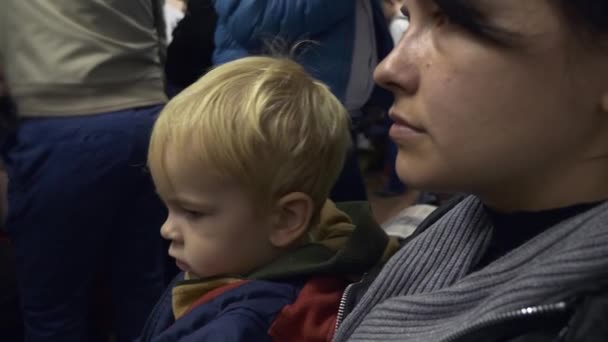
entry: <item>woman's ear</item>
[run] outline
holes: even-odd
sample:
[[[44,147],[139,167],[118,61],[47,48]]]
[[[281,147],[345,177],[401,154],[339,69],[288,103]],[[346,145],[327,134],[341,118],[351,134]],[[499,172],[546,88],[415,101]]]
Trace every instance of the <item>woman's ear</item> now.
[[[286,195],[279,199],[277,206],[277,218],[270,233],[270,241],[273,246],[279,248],[285,248],[300,240],[309,230],[314,208],[314,204],[310,196],[300,192],[294,192]]]

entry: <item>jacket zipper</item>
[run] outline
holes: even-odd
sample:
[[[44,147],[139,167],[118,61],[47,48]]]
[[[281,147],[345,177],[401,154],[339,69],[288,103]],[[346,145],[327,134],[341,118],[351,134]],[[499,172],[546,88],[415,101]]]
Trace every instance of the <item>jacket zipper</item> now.
[[[499,325],[506,322],[526,319],[539,318],[545,316],[556,314],[563,314],[567,312],[569,308],[568,304],[564,301],[561,302],[524,308],[508,312],[493,315],[473,325],[468,327],[447,339],[446,342],[454,342],[477,331],[480,331],[484,329]]]
[[[348,297],[352,289],[356,283],[352,283],[347,286],[344,291],[341,298],[336,319],[334,330],[334,337],[343,319],[345,314],[346,308],[346,306],[348,302]]]
[[[365,283],[375,279],[375,276],[371,276],[369,272],[365,272],[361,277],[359,281],[349,284],[345,289],[341,297],[340,303],[338,308],[338,312],[334,328],[334,338],[347,312],[348,307],[349,303],[349,298],[352,291],[356,288],[361,286]]]

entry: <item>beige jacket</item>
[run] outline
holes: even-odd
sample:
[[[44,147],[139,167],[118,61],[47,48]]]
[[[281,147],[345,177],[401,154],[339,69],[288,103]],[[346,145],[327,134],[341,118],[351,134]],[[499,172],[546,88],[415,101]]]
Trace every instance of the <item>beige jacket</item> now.
[[[163,33],[162,0],[0,0],[0,65],[4,71],[7,82],[22,117],[87,115],[162,103],[166,101],[163,89],[163,73],[161,59],[164,47]]]

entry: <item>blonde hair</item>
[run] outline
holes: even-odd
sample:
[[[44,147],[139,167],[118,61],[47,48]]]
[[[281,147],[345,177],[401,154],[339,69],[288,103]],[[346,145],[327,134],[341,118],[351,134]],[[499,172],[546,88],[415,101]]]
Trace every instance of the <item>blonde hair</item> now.
[[[168,103],[154,125],[148,155],[149,166],[155,183],[159,190],[171,184],[166,171],[165,157],[168,152],[185,164],[179,167],[195,167],[204,175],[238,183],[250,195],[256,204],[269,206],[280,197],[292,192],[302,192],[311,197],[316,208],[312,218],[316,218],[343,166],[346,153],[351,144],[348,113],[339,101],[325,85],[311,77],[300,65],[286,58],[264,57],[247,57],[215,68]]]

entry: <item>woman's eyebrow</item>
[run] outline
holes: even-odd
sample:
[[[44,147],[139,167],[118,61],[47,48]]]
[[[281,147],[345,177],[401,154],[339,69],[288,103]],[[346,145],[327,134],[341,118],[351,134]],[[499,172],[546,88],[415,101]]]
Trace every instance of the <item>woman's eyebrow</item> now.
[[[471,27],[474,24],[481,24],[486,21],[485,15],[479,7],[478,1],[464,0],[433,0],[440,9],[452,20],[460,24],[471,23]]]
[[[496,8],[492,8],[492,2],[484,0],[433,0],[451,21],[459,25],[469,32],[490,42],[502,46],[508,46],[515,45],[519,34],[497,25],[491,23],[489,19]]]

